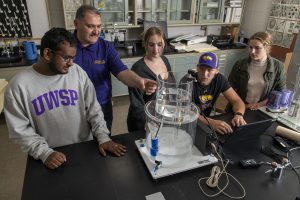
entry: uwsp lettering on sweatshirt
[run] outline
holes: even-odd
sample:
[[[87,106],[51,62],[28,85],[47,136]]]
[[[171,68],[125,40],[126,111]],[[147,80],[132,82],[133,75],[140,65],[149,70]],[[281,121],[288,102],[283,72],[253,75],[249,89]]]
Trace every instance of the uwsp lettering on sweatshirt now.
[[[32,104],[34,109],[37,116],[42,115],[46,110],[46,109],[50,111],[56,108],[58,108],[62,106],[75,106],[77,103],[78,98],[78,94],[77,91],[69,89],[60,89],[62,90],[58,90],[50,91],[39,96],[31,101]]]

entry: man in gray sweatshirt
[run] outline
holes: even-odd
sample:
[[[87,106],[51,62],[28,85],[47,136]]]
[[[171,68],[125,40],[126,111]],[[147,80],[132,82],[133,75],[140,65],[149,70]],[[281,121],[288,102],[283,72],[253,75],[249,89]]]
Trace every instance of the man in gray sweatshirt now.
[[[15,142],[21,145],[21,148],[36,159],[40,159],[49,169],[54,169],[62,165],[67,159],[65,155],[52,149],[56,147],[91,140],[95,137],[98,140],[100,153],[105,156],[107,150],[117,156],[125,155],[126,149],[123,145],[113,142],[109,137],[109,132],[106,126],[100,106],[97,100],[94,87],[87,75],[77,64],[73,63],[74,58],[76,54],[76,41],[68,31],[62,28],[54,28],[45,33],[41,41],[40,57],[37,63],[16,75],[10,82],[5,94],[4,110],[10,138]]]

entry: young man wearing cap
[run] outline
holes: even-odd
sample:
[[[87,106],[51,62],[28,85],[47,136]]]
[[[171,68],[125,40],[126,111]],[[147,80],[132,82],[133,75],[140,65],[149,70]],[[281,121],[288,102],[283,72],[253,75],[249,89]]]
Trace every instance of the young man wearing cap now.
[[[194,83],[193,96],[193,100],[200,109],[202,114],[206,116],[209,116],[218,97],[222,93],[226,99],[231,103],[234,114],[231,122],[233,126],[238,126],[246,124],[243,115],[245,111],[245,106],[243,102],[238,95],[233,89],[230,85],[228,81],[223,75],[219,73],[218,67],[219,63],[219,60],[216,54],[208,52],[201,55],[197,67],[197,82]],[[228,134],[233,132],[232,128],[229,124],[224,121],[207,118],[207,120],[201,115],[199,118],[201,121],[207,124],[209,123],[216,131],[222,134]]]

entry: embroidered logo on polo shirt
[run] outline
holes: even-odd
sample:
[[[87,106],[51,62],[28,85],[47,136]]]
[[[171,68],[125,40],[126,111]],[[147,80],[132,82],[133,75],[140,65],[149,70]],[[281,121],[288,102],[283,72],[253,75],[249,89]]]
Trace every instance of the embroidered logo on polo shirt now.
[[[105,64],[105,60],[96,60],[95,59],[94,64]]]

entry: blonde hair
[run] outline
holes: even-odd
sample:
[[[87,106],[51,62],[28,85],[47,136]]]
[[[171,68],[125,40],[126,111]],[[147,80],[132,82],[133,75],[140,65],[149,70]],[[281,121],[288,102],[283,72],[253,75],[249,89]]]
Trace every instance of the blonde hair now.
[[[272,35],[270,33],[266,32],[258,32],[254,34],[250,37],[249,41],[254,40],[259,40],[268,51],[270,52],[271,48],[273,44]]]

